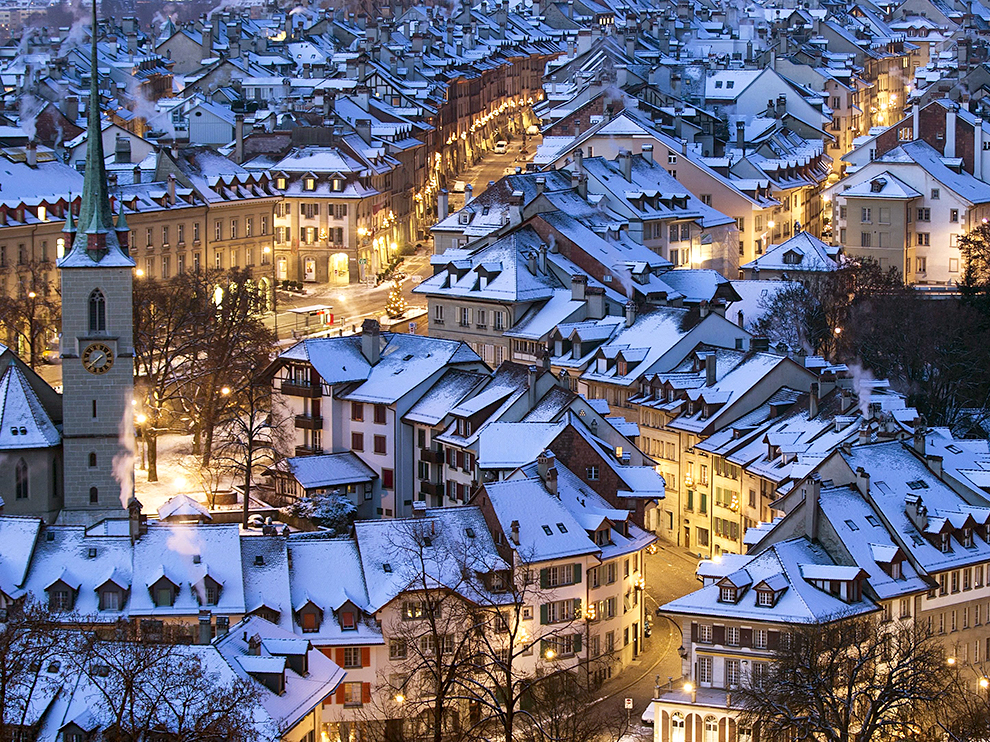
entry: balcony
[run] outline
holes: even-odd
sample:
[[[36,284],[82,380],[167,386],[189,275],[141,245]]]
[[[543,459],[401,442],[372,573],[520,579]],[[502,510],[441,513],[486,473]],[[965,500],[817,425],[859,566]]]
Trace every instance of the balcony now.
[[[312,430],[321,430],[323,426],[323,420],[322,416],[302,415],[296,415],[294,419],[295,427],[299,429]]]
[[[441,496],[444,494],[444,485],[441,483],[432,483],[428,481],[422,480],[420,482],[420,493],[424,495]]]
[[[321,395],[321,390],[319,385],[304,381],[297,381],[283,380],[281,384],[281,393],[288,396],[293,396],[309,398],[319,398]]]
[[[306,446],[295,446],[295,457],[318,455],[323,453],[322,447]]]
[[[444,456],[442,452],[426,448],[420,448],[420,459],[424,462],[434,464],[444,464]]]

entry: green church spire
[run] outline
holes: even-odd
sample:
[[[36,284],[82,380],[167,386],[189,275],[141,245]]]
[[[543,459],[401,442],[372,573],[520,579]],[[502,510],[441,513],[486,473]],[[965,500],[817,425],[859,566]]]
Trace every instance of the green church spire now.
[[[99,87],[97,39],[98,35],[97,6],[94,0],[92,6],[91,63],[88,115],[87,148],[84,183],[76,235],[72,245],[72,252],[88,251],[93,260],[99,261],[107,250],[113,249],[117,244],[108,189],[102,135]]]

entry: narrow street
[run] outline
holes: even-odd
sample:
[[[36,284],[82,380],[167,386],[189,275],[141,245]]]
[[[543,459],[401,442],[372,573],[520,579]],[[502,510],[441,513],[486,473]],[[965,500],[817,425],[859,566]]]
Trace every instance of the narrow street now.
[[[681,643],[681,636],[671,620],[657,617],[654,612],[659,605],[697,589],[699,584],[695,575],[698,559],[679,547],[658,542],[658,553],[646,556],[646,612],[652,624],[651,636],[645,640],[646,649],[635,662],[602,686],[599,702],[612,714],[623,717],[627,712],[623,706],[626,698],[633,698],[633,710],[629,712],[630,727],[625,740],[652,740],[652,727],[641,724],[641,717],[653,698],[658,677],[661,686],[677,682],[681,676],[681,659],[678,653]]]

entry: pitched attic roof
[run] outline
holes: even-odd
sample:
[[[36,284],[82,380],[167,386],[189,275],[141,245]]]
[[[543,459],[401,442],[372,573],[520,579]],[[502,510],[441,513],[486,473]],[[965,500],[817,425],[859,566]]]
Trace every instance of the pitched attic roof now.
[[[60,445],[61,435],[59,430],[52,421],[35,392],[30,386],[24,374],[16,364],[10,363],[0,380],[0,450],[48,448]]]
[[[838,269],[838,248],[827,244],[803,230],[779,245],[771,245],[764,254],[740,268],[754,270],[752,269],[782,271],[829,271]],[[792,253],[797,256],[798,262],[787,262],[785,256]],[[845,196],[851,195],[846,191]]]

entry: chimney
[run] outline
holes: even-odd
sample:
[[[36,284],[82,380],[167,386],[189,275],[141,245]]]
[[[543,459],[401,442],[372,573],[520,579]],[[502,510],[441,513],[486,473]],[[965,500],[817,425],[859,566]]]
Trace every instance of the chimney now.
[[[380,326],[377,320],[368,318],[364,320],[362,324],[361,343],[361,350],[362,354],[369,364],[373,366],[377,364],[380,359],[381,348],[380,343]]]
[[[198,616],[198,621],[197,644],[202,645],[210,645],[212,638],[211,613],[209,609],[200,609]]]
[[[355,128],[357,133],[366,144],[371,144],[371,120],[369,119],[363,118],[355,120]]]
[[[956,112],[954,108],[946,109],[945,120],[945,133],[944,156],[948,158],[952,158],[956,157]]]
[[[447,189],[441,189],[438,196],[438,222],[446,219],[449,214],[449,195]]]
[[[922,458],[926,458],[926,438],[927,430],[923,418],[915,418],[914,424],[913,443],[913,448]]]
[[[641,151],[642,155],[645,160],[652,164],[654,161],[654,148],[652,144],[643,144]]]
[[[628,301],[625,305],[625,327],[630,327],[635,323],[637,312],[636,304],[632,301]]]
[[[817,473],[813,473],[802,487],[802,492],[804,496],[805,520],[805,535],[809,540],[813,541],[817,540],[818,516],[818,511],[820,495],[821,479]]]
[[[68,119],[74,123],[76,122],[79,116],[79,98],[75,96],[68,96],[65,101],[65,114]]]
[[[204,59],[211,58],[213,51],[213,30],[212,26],[207,25],[202,32],[201,47],[201,58]]]
[[[509,214],[510,224],[514,226],[520,224],[522,220],[522,210],[524,199],[523,191],[515,190],[509,198]]]
[[[116,138],[114,160],[115,164],[129,164],[131,161],[131,143],[129,138],[118,134]]]
[[[510,527],[511,529],[511,538],[514,544],[517,546],[520,544],[520,537],[519,533],[520,529],[520,525],[518,520],[513,520]]]
[[[710,387],[715,385],[717,381],[717,356],[715,352],[709,352],[706,357],[705,362],[706,386]]]
[[[169,173],[167,178],[168,206],[174,206],[176,202],[176,177],[174,173]]]
[[[575,274],[571,276],[572,301],[584,301],[587,287],[587,276],[580,274]]]
[[[31,168],[37,168],[37,144],[33,139],[26,144],[26,164]]]
[[[542,452],[537,458],[538,472],[540,479],[547,483],[549,470],[555,470],[555,455],[548,449]]]
[[[912,120],[913,128],[912,139],[916,141],[920,138],[920,108],[918,104],[914,104],[912,107]]]
[[[618,155],[618,164],[624,178],[627,182],[631,182],[632,177],[631,168],[632,163],[630,153],[626,150],[621,150]]]
[[[775,113],[775,117],[781,120],[786,112],[787,102],[787,98],[786,94],[781,93],[777,98]]]
[[[260,656],[262,641],[259,635],[255,634],[248,639],[248,653],[253,656]]]
[[[537,196],[541,194],[545,191],[546,181],[545,176],[540,176],[535,179],[536,186],[536,190]]]
[[[856,479],[855,485],[859,492],[865,496],[870,495],[870,474],[861,466],[855,471]]]
[[[531,251],[526,254],[527,262],[527,268],[532,275],[536,276],[538,272],[537,263],[537,255],[535,251]]]
[[[983,118],[977,117],[974,122],[974,143],[973,176],[979,180],[982,180],[982,171],[983,131],[982,127],[983,123]]]
[[[583,172],[583,150],[580,148],[578,148],[573,152],[574,170],[579,173]]]
[[[244,160],[244,116],[241,112],[235,115],[235,163],[242,164]]]
[[[686,156],[688,152],[688,142],[687,138],[680,138],[681,150],[681,154]]]
[[[604,318],[606,311],[605,292],[603,287],[599,286],[591,286],[586,289],[587,305],[586,315],[588,319],[600,320]]]
[[[538,248],[537,256],[538,258],[538,267],[540,271],[545,274],[547,273],[547,267],[546,258],[548,250],[546,243],[541,243]]]
[[[536,365],[530,365],[528,368],[527,385],[528,383],[528,395],[529,411],[535,408],[537,400],[536,396],[537,392],[536,388],[537,384],[538,369]]]
[[[819,398],[820,389],[819,382],[816,381],[811,383],[809,395],[809,419],[813,419],[818,416]]]
[[[468,183],[465,187],[465,202],[464,200],[465,206],[473,200],[473,188],[472,184]]]
[[[141,514],[142,505],[132,493],[128,503],[128,518],[129,534],[132,544],[141,538],[143,531],[143,518]]]
[[[699,315],[700,319],[705,319],[708,315],[710,310],[708,300],[703,299],[700,303],[699,308]]]
[[[417,519],[423,518],[426,514],[427,506],[424,501],[414,501],[412,507],[413,513],[413,517]]]
[[[132,180],[134,184],[140,184],[142,180],[142,174],[140,164],[134,166],[133,172],[133,176]]]
[[[741,120],[736,122],[736,147],[741,150],[743,157],[746,153],[745,130],[745,122]]]

